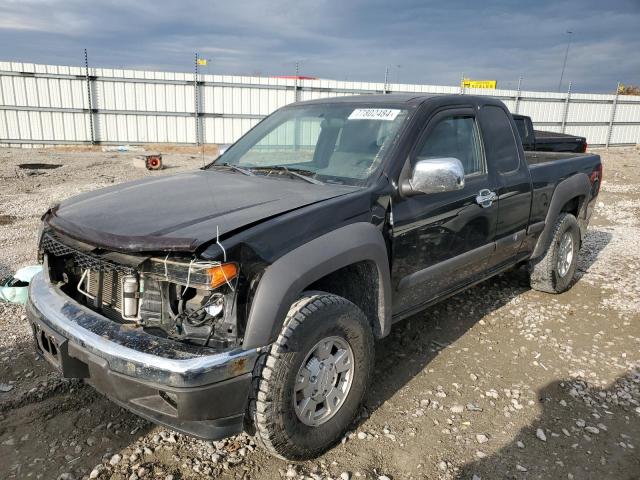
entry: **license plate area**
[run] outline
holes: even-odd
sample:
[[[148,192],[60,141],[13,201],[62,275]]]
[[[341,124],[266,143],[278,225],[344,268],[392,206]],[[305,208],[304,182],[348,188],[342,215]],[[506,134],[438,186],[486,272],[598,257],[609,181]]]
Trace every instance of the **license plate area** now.
[[[48,361],[58,368],[62,370],[62,352],[66,345],[67,340],[60,335],[35,322],[32,325],[32,328],[37,349]]]
[[[87,364],[77,359],[70,356],[68,352],[68,339],[36,321],[33,321],[31,325],[35,339],[36,349],[45,359],[59,370],[65,378],[89,378],[89,370]]]

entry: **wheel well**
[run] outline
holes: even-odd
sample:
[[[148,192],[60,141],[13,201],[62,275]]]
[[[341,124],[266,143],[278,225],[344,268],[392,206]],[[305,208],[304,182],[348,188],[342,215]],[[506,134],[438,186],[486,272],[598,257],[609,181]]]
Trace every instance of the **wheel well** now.
[[[572,213],[576,219],[579,218],[579,214],[584,196],[576,196],[570,200],[562,207],[561,212]]]
[[[380,336],[383,322],[379,312],[380,289],[378,269],[373,261],[362,261],[341,268],[321,278],[308,286],[305,290],[318,290],[344,297],[360,308],[370,321],[374,334]]]

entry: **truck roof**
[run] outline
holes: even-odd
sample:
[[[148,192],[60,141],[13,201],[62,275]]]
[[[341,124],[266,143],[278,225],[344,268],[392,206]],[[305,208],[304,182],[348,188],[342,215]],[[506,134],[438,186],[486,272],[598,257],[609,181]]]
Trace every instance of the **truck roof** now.
[[[482,105],[486,104],[499,105],[503,104],[499,100],[486,96],[451,94],[446,95],[430,94],[400,93],[394,93],[390,94],[370,94],[323,98],[299,102],[291,105],[335,104],[361,104],[387,106],[392,105],[400,105],[404,104],[411,107],[419,105],[429,100],[438,99],[440,103],[446,103],[459,104],[463,98],[465,103],[470,103],[476,105]]]

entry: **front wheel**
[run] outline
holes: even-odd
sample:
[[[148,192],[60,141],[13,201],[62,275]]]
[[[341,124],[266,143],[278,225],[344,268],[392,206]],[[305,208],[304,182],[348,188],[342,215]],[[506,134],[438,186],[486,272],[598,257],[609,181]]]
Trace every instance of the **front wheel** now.
[[[577,220],[571,213],[561,213],[554,226],[551,241],[544,256],[529,263],[530,284],[533,289],[550,293],[561,293],[568,289],[574,276],[577,265],[577,258],[580,245],[580,230]]]
[[[322,292],[308,292],[293,304],[287,316],[281,333],[262,362],[257,367],[254,396],[249,411],[258,441],[272,454],[290,460],[301,460],[316,457],[339,440],[355,417],[368,385],[374,356],[374,345],[372,332],[366,317],[358,307],[342,297]]]

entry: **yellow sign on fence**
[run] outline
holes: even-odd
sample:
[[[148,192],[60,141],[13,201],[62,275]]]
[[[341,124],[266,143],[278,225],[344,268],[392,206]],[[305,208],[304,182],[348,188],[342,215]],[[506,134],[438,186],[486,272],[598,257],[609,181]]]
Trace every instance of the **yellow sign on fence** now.
[[[197,64],[200,65],[207,65],[208,62],[207,59],[202,58],[198,58],[197,60]]]
[[[497,80],[474,80],[466,78],[463,78],[461,85],[464,88],[474,88],[493,89],[497,89]]]

